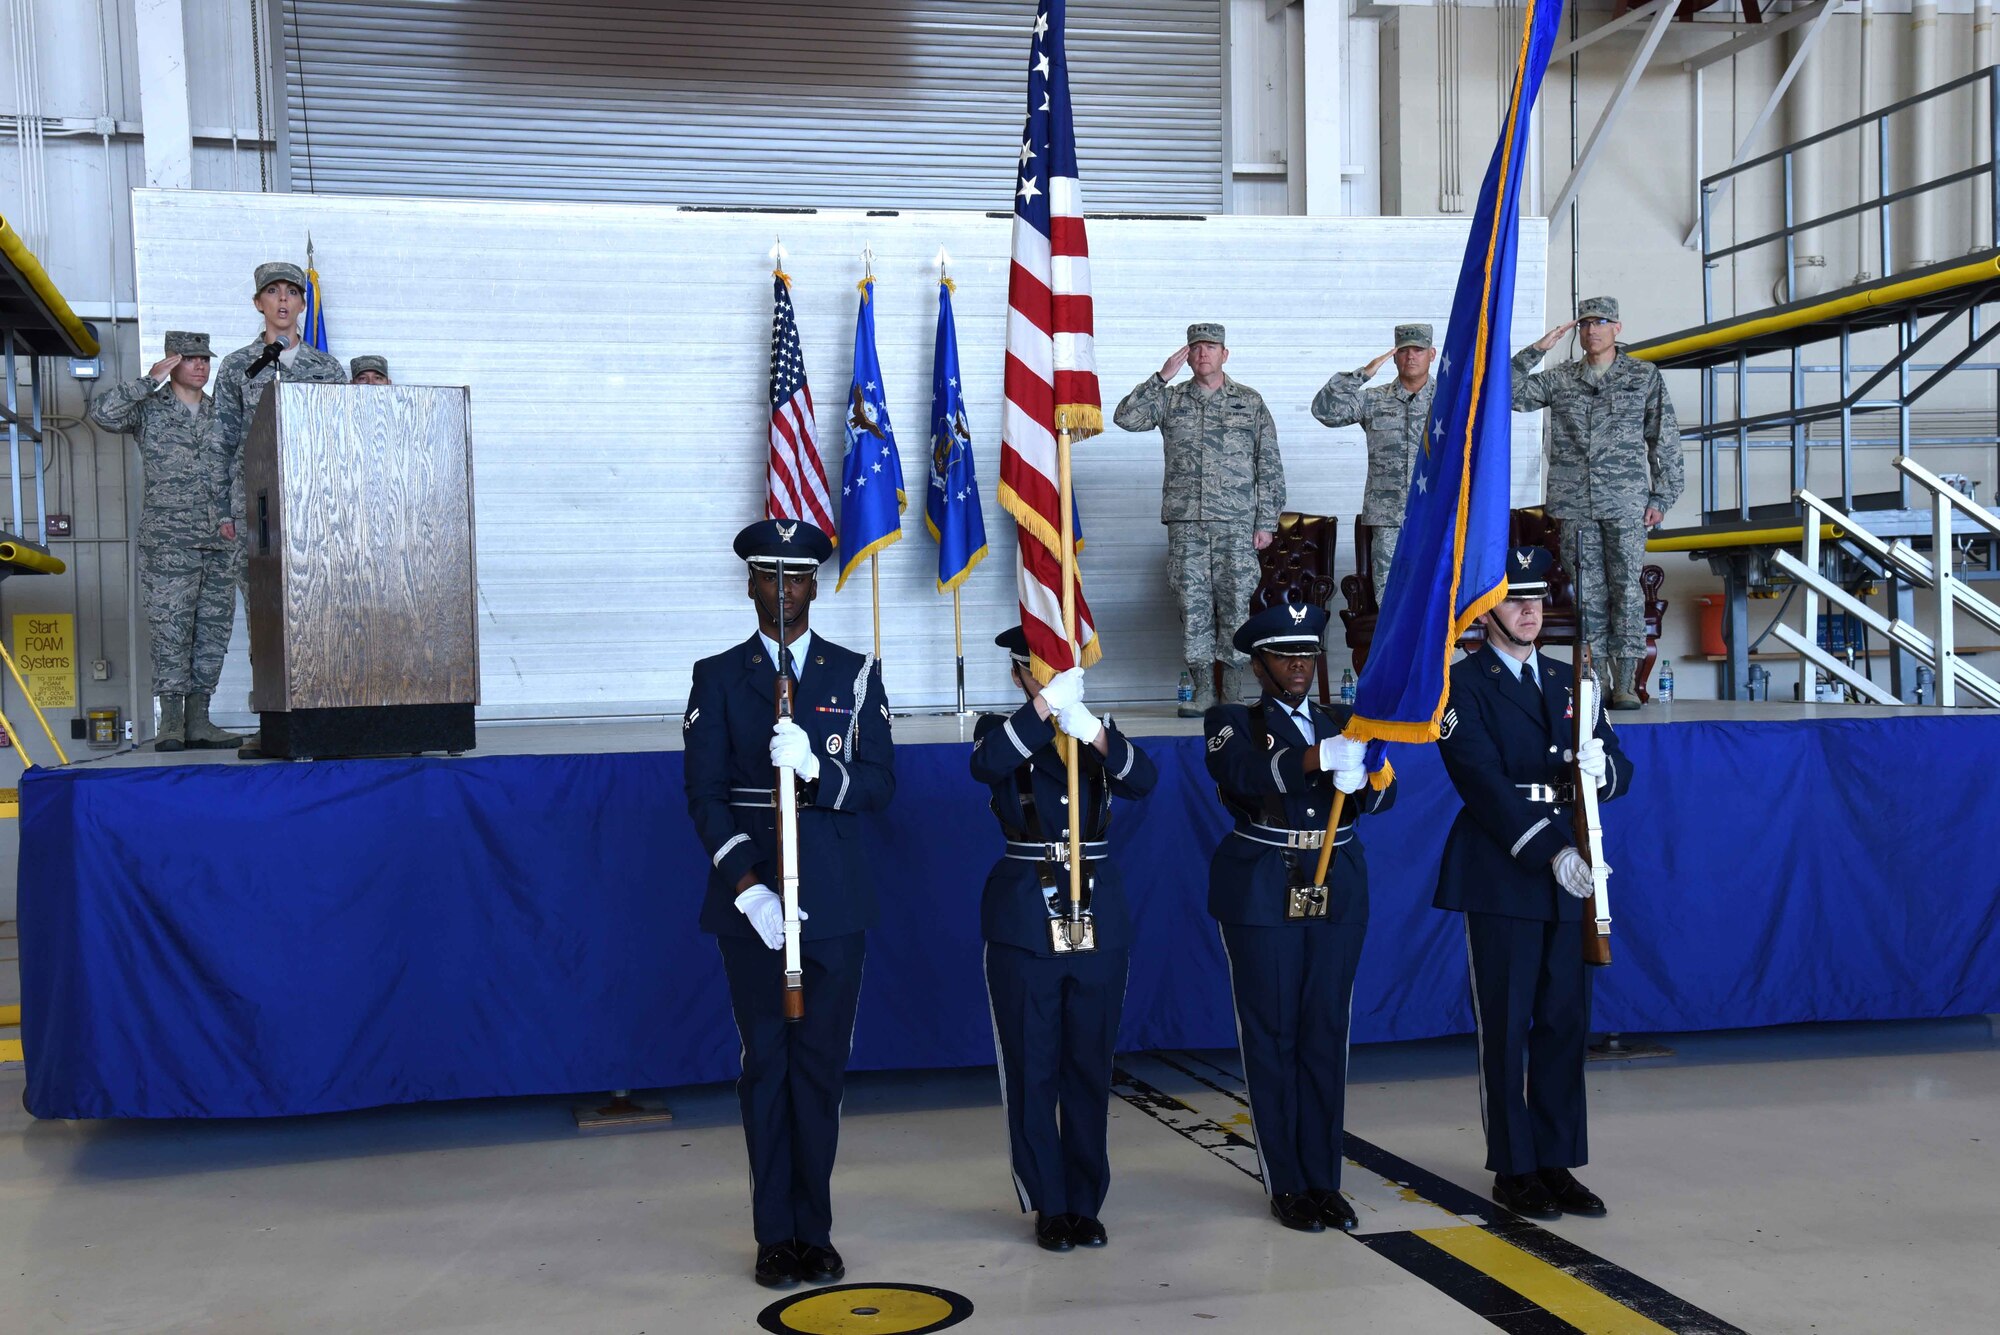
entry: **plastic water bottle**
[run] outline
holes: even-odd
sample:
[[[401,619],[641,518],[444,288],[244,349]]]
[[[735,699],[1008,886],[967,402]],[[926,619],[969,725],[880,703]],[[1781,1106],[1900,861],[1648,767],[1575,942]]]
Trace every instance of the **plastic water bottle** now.
[[[1354,705],[1356,697],[1356,677],[1351,667],[1343,670],[1340,686],[1340,696],[1343,704],[1350,707]]]
[[[1194,699],[1194,683],[1188,670],[1184,667],[1180,674],[1177,692],[1177,699],[1179,704],[1184,706],[1191,705]]]
[[[1671,659],[1662,659],[1657,695],[1660,702],[1669,703],[1673,700],[1674,686],[1674,674]]]

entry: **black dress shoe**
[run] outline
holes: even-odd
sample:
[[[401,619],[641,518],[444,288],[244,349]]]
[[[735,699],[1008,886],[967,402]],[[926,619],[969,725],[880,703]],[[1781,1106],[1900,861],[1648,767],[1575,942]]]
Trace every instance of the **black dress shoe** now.
[[[1038,1212],[1036,1219],[1035,1238],[1038,1246],[1045,1250],[1053,1252],[1068,1252],[1073,1246],[1068,1215],[1043,1215]]]
[[[1270,1209],[1273,1216],[1285,1227],[1304,1232],[1321,1232],[1324,1227],[1317,1204],[1307,1193],[1292,1194],[1277,1194],[1271,1198]]]
[[[1537,1174],[1496,1174],[1491,1196],[1497,1203],[1518,1214],[1535,1219],[1552,1220],[1560,1217],[1561,1210]]]
[[[793,1244],[798,1277],[808,1283],[830,1283],[840,1280],[845,1274],[844,1260],[831,1245],[814,1245],[795,1240]]]
[[[1358,1217],[1339,1191],[1325,1191],[1313,1190],[1306,1193],[1313,1203],[1323,1224],[1327,1227],[1343,1231],[1353,1231],[1358,1225]]]
[[[1071,1213],[1063,1216],[1070,1238],[1074,1245],[1084,1247],[1105,1247],[1109,1241],[1102,1223],[1094,1217]]]
[[[1607,1208],[1601,1199],[1577,1181],[1567,1168],[1540,1169],[1537,1176],[1558,1209],[1563,1213],[1599,1217],[1607,1215]]]
[[[768,1288],[789,1288],[798,1283],[800,1277],[792,1244],[788,1242],[759,1247],[753,1275],[757,1283]]]

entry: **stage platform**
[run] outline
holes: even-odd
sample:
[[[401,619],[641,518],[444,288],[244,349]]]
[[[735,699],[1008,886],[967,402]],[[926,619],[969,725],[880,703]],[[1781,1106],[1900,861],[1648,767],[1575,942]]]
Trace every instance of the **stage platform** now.
[[[714,944],[694,927],[707,862],[686,817],[674,721],[482,726],[479,751],[463,757],[246,764],[229,753],[129,754],[27,777],[23,789],[20,919],[28,1107],[40,1117],[272,1116],[444,1098],[682,1086],[731,1077],[738,1057]],[[2000,884],[1985,835],[1999,820],[2000,715],[1957,711],[1686,701],[1617,718],[1637,773],[1630,796],[1605,808],[1618,962],[1597,976],[1597,1026],[1635,1032],[2000,1012]],[[895,803],[860,823],[883,887],[853,1055],[858,1069],[978,1066],[993,1060],[976,925],[978,891],[999,843],[982,790],[969,780],[959,718],[899,718]],[[1157,707],[1111,709],[1158,761],[1162,782],[1147,803],[1119,807],[1112,835],[1139,916],[1121,1048],[1228,1048],[1235,1037],[1220,943],[1204,908],[1208,857],[1225,830],[1196,729]],[[1374,908],[1353,1011],[1357,1042],[1423,1038],[1469,1030],[1461,920],[1429,908],[1443,835],[1459,805],[1431,747],[1394,747],[1399,804],[1364,827]]]

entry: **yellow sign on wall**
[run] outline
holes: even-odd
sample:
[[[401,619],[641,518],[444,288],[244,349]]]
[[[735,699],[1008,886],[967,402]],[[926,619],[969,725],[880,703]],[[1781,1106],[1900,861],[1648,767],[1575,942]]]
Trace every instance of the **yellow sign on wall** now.
[[[13,655],[36,704],[44,710],[76,708],[78,701],[74,618],[72,614],[16,613],[13,619]]]

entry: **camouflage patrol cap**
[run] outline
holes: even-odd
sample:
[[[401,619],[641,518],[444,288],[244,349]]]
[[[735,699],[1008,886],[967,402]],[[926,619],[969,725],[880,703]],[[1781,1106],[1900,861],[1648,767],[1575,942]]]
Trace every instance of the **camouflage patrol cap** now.
[[[306,286],[306,279],[303,271],[295,264],[287,262],[270,262],[257,266],[254,272],[254,290],[258,295],[275,282],[288,282],[303,292]]]
[[[349,362],[350,378],[356,379],[365,372],[372,371],[388,379],[389,375],[388,364],[385,357],[373,354],[353,357]]]
[[[1189,345],[1206,342],[1226,347],[1224,326],[1220,323],[1208,322],[1199,322],[1190,325],[1187,330],[1187,341]]]
[[[164,339],[164,351],[166,355],[176,355],[186,357],[213,357],[208,334],[200,332],[168,331]]]
[[[1395,350],[1406,348],[1431,349],[1434,345],[1432,325],[1423,323],[1398,324],[1395,329]]]
[[[1620,307],[1616,298],[1608,296],[1598,296],[1582,300],[1577,307],[1577,317],[1579,321],[1587,319],[1601,319],[1620,323]]]

